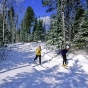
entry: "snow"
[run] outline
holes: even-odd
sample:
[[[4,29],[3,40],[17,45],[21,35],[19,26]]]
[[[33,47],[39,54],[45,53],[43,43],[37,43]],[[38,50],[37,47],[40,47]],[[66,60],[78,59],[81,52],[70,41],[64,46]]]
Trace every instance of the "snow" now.
[[[54,50],[49,49],[45,43],[40,42],[38,43],[34,42],[32,43],[18,43],[10,45],[9,45],[8,49],[10,49],[11,50],[7,58],[0,63],[0,88],[88,88],[88,54],[84,51],[83,50],[77,51],[74,53],[69,53],[67,57],[68,61],[68,67],[66,70],[63,66],[62,68],[62,59],[61,55],[59,55],[57,56],[54,51]],[[34,61],[32,61],[35,57],[35,50],[40,44],[42,47],[42,66],[39,65],[32,62]],[[38,63],[38,60],[35,62]]]

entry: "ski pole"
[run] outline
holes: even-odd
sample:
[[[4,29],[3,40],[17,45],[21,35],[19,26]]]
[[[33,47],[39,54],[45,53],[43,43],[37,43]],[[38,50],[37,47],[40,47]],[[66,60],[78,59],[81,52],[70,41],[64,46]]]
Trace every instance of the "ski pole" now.
[[[59,55],[56,55],[49,60],[47,61],[49,62],[55,57]]]

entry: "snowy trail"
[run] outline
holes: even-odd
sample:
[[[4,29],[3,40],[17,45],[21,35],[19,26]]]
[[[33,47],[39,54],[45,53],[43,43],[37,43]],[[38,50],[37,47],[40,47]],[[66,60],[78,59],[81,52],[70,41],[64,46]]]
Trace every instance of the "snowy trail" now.
[[[62,65],[62,57],[59,55],[55,57],[54,57],[55,55],[53,51],[48,51],[50,50],[46,49],[46,45],[43,43],[17,43],[19,44],[15,44],[11,45],[11,50],[9,54],[9,56],[6,60],[1,62],[0,65],[0,88],[88,88],[88,68],[87,70],[88,64],[88,58],[86,58],[82,54],[80,55],[76,55],[72,54],[72,53],[68,55],[68,64],[69,68],[67,69],[63,68]],[[42,63],[43,67],[38,65],[38,66],[34,64],[34,67],[32,61],[35,56],[35,50],[38,45],[41,45],[42,47]],[[88,55],[85,55],[87,57],[88,57]],[[53,57],[55,58],[52,58]]]

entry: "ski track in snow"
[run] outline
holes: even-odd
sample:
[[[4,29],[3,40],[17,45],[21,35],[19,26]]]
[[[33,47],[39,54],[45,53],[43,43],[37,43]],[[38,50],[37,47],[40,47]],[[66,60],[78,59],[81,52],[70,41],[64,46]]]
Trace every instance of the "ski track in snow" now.
[[[38,43],[32,42],[34,43],[21,43],[13,44],[9,46],[11,50],[9,54],[9,58],[8,56],[6,60],[5,60],[0,63],[0,88],[88,88],[88,55],[82,55],[83,51],[79,54],[77,55],[70,53],[67,58],[68,60],[68,66],[69,66],[66,70],[63,66],[62,68],[62,57],[60,55],[56,56],[56,54],[51,50],[50,50],[47,48],[45,43]],[[38,46],[41,45],[42,47],[42,66],[38,65],[32,62],[35,57],[35,50],[37,46]],[[38,63],[38,60],[35,61]],[[54,57],[55,56],[57,57]]]

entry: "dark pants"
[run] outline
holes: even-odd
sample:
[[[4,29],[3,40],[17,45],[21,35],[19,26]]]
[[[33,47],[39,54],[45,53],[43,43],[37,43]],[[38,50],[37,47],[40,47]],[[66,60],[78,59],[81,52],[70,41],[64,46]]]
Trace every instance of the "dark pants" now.
[[[39,64],[41,64],[41,55],[36,55],[35,60],[34,58],[34,62],[39,56]]]
[[[63,57],[63,64],[67,64],[66,63],[67,60],[66,55],[61,56]]]

